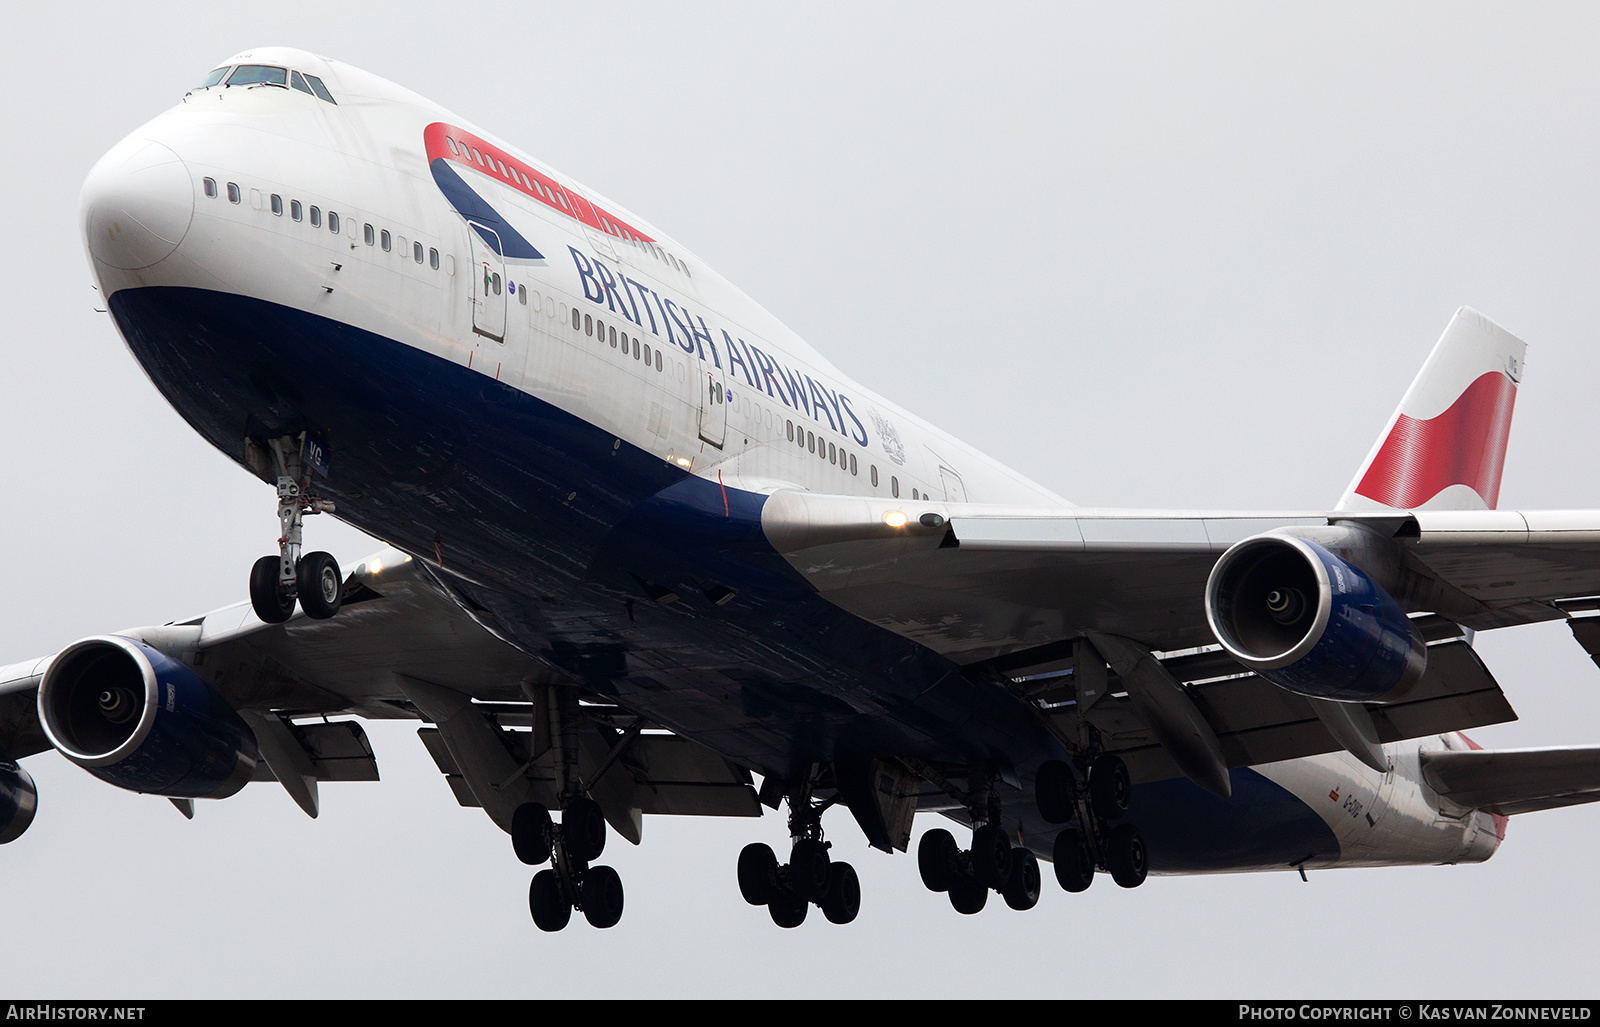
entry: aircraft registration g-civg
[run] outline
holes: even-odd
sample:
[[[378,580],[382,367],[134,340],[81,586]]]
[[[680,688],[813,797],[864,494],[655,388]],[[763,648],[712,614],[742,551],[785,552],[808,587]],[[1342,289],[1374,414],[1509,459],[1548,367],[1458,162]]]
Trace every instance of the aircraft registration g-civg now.
[[[1460,732],[1516,716],[1473,646],[1473,632],[1561,618],[1591,655],[1600,645],[1600,511],[1514,512],[1496,506],[1525,344],[1476,311],[1457,311],[1341,498],[1324,511],[1140,511],[1076,507],[854,382],[658,227],[457,116],[376,76],[295,49],[237,54],[99,160],[83,186],[81,218],[94,278],[119,333],[158,390],[201,437],[275,488],[282,535],[248,573],[248,600],[201,616],[84,639],[0,671],[0,842],[17,838],[35,817],[36,789],[18,760],[52,749],[113,786],[168,798],[182,810],[272,780],[315,817],[320,783],[378,778],[363,719],[409,719],[461,805],[481,807],[534,872],[527,901],[539,929],[620,921],[624,885],[601,860],[611,833],[638,844],[646,815],[748,816],[786,808],[792,849],[750,844],[737,858],[737,887],[782,927],[798,926],[814,904],[835,924],[856,918],[861,890],[851,865],[830,857],[822,813],[841,804],[877,850],[906,851],[917,811],[941,813],[960,829],[923,832],[916,861],[923,882],[963,914],[980,911],[993,891],[1018,910],[1038,902],[1045,859],[1061,887],[1080,892],[1103,870],[1123,888],[1157,875],[1473,862],[1494,854],[1511,815],[1600,799],[1600,747],[1483,751]],[[388,544],[351,570],[302,545],[305,516],[330,513]]]

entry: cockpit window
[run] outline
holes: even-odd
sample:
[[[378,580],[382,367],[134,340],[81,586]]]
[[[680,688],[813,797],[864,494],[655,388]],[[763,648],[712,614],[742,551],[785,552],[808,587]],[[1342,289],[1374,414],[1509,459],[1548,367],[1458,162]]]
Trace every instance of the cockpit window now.
[[[303,92],[309,95],[314,95],[302,76],[297,70],[291,73],[291,82],[292,88]]]
[[[258,65],[239,65],[228,78],[227,83],[229,87],[264,84],[288,88],[288,74],[286,68]]]
[[[208,74],[202,82],[198,84],[195,88],[209,88],[215,86],[220,83],[230,68],[226,66],[214,70]]]
[[[332,104],[338,105],[319,77],[307,74],[304,77],[316,95],[321,99]]]

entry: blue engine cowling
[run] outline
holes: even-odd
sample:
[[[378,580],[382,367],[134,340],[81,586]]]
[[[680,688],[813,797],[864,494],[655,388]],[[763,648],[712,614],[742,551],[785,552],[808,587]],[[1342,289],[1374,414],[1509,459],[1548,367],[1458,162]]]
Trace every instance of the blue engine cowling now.
[[[1270,534],[1245,539],[1228,550],[1213,568],[1206,588],[1206,612],[1210,627],[1223,647],[1249,669],[1282,688],[1310,697],[1351,702],[1389,702],[1401,698],[1422,675],[1426,667],[1426,647],[1399,604],[1368,575],[1314,542],[1288,535]]]
[[[19,765],[10,761],[0,760],[0,845],[17,839],[31,824],[37,808],[37,791],[31,776]]]
[[[65,757],[104,781],[130,790],[178,798],[224,798],[237,792],[250,778],[260,756],[254,734],[229,705],[185,665],[140,642],[121,636],[96,636],[73,643],[51,660],[38,690],[39,719],[48,739]]]

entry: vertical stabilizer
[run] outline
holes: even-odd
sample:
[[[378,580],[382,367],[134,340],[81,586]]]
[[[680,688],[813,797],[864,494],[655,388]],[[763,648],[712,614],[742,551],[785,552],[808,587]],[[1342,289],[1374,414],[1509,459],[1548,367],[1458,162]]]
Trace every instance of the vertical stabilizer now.
[[[1463,306],[1457,311],[1336,507],[1340,510],[1401,509],[1494,509],[1497,503],[1517,387],[1523,371],[1526,344],[1475,310]]]

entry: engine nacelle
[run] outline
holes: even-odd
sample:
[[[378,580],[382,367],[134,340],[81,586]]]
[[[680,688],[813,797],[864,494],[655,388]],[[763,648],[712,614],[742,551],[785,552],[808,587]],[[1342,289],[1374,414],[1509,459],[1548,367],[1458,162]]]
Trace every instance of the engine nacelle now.
[[[0,845],[15,840],[31,825],[37,808],[37,793],[33,780],[26,770],[14,762],[0,760]]]
[[[1426,666],[1426,646],[1397,602],[1368,575],[1314,542],[1286,534],[1266,534],[1243,540],[1228,550],[1215,565],[1206,588],[1206,612],[1210,627],[1223,647],[1253,672],[1283,688],[1310,697],[1353,702],[1384,702],[1399,699],[1421,678]]]
[[[235,793],[249,780],[260,757],[255,737],[236,712],[187,666],[138,641],[120,636],[96,636],[71,644],[50,662],[38,690],[39,719],[48,740],[68,759],[106,782],[134,791],[178,798],[223,798]]]

